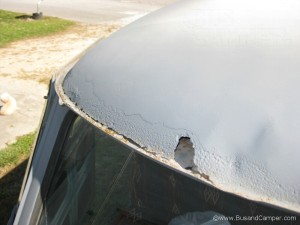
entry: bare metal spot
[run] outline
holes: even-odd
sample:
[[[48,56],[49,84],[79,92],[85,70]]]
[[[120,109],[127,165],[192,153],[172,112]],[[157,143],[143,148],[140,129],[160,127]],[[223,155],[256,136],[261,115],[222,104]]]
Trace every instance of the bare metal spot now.
[[[182,167],[189,170],[192,170],[194,167],[195,166],[194,161],[195,152],[192,141],[191,140],[189,137],[181,137],[179,140],[179,142],[175,150],[175,161]]]
[[[211,181],[208,175],[204,174],[205,173],[200,173],[200,176],[210,182],[211,182]]]

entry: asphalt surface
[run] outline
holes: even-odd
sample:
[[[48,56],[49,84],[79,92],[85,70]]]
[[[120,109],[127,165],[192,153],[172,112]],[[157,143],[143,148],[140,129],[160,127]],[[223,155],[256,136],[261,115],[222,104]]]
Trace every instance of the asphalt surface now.
[[[39,6],[39,11],[46,15],[59,17],[87,23],[117,22],[122,22],[127,23],[150,12],[176,1],[174,0],[134,0],[130,1],[114,0],[59,0],[61,1],[53,0],[43,0]],[[27,13],[33,13],[38,11],[37,6],[38,0],[0,0],[0,9],[8,10]]]

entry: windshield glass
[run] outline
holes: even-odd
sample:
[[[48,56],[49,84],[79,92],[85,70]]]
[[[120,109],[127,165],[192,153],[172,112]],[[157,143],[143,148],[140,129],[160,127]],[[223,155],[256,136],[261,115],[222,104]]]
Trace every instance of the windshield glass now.
[[[68,130],[59,155],[54,164],[47,166],[54,172],[48,190],[43,200],[44,206],[40,219],[39,224],[43,225],[94,224],[106,225],[111,224],[168,224],[173,219],[186,213],[197,212],[221,213],[225,215],[240,215],[253,216],[259,213],[265,215],[278,215],[282,213],[239,197],[222,192],[197,180],[193,179],[138,152],[119,142],[90,124],[80,117],[76,117]],[[192,214],[202,218],[204,214]],[[213,224],[230,224],[228,223],[218,223]],[[240,224],[232,221],[231,224]]]

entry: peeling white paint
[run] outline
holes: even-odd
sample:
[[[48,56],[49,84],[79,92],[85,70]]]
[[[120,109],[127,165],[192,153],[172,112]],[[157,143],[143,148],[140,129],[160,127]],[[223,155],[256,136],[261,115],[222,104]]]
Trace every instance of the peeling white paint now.
[[[184,171],[200,178],[207,178],[218,188],[255,200],[266,202],[300,212],[300,168],[299,164],[300,128],[300,88],[299,64],[300,48],[300,2],[293,0],[252,1],[230,0],[203,1],[184,1],[153,14],[128,26],[100,43],[81,60],[67,75],[59,92],[64,102],[82,115],[85,114],[93,120],[132,140],[140,146],[139,150],[159,154],[161,159],[167,157],[166,163],[174,162],[174,152],[180,137],[191,137],[195,151],[194,162],[198,169],[197,175],[189,171]]]

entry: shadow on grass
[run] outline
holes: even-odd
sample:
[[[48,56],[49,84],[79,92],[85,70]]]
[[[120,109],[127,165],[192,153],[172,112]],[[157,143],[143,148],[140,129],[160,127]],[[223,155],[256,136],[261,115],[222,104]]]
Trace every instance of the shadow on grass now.
[[[28,21],[29,19],[29,21],[34,20],[38,20],[43,18],[43,13],[42,12],[38,13],[34,13],[31,15],[23,15],[17,16],[14,18]]]
[[[14,17],[17,19],[25,20],[29,19],[33,19],[33,16],[29,15],[22,15]]]
[[[20,190],[22,185],[23,179],[28,161],[28,159],[24,161],[21,164],[16,167],[6,175],[0,179],[0,225],[6,225],[8,221],[12,211],[18,200]]]

